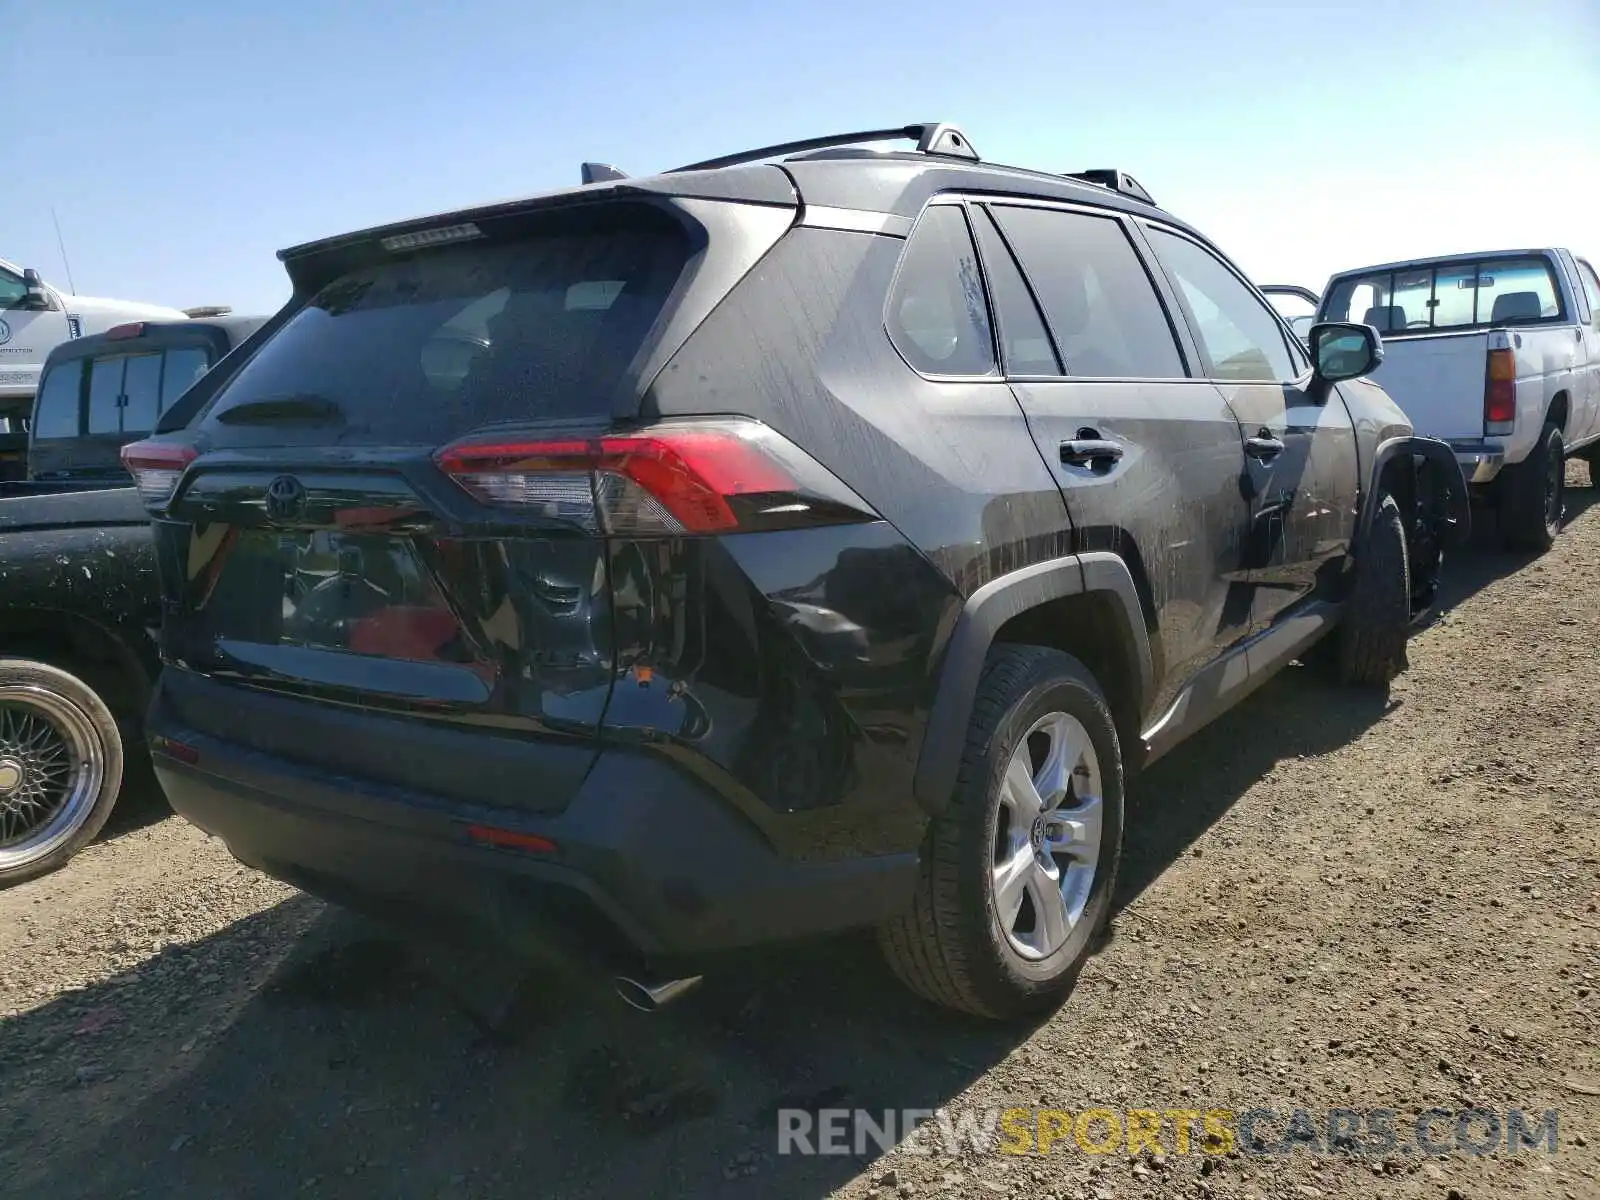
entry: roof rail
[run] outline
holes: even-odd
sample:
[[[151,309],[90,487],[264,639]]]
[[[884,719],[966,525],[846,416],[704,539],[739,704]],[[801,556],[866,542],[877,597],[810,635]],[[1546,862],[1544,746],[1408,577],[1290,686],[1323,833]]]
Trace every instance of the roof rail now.
[[[888,140],[909,140],[915,142],[917,152],[980,161],[979,157],[964,133],[954,125],[937,122],[926,122],[899,127],[823,136],[772,145],[706,160],[674,169],[671,173],[706,170],[762,161],[773,157]]]
[[[1093,183],[1152,205],[1156,203],[1147,190],[1130,175],[1118,169],[1105,168],[1103,169],[1091,169],[1074,173],[1068,173],[1068,177]]]
[[[188,308],[182,310],[187,317],[194,319],[217,317],[233,312],[231,306],[221,305],[207,305]]]
[[[602,181],[609,182],[623,180],[627,178],[626,174],[612,165],[596,162],[583,162],[581,169],[581,182],[586,185]]]

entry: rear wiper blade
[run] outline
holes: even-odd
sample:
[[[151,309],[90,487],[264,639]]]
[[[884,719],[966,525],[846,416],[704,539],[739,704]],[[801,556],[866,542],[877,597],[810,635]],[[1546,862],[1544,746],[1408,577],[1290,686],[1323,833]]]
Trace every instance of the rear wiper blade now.
[[[301,420],[326,421],[342,420],[344,414],[338,404],[324,396],[308,393],[290,395],[243,402],[222,411],[215,418],[218,422],[248,424]]]

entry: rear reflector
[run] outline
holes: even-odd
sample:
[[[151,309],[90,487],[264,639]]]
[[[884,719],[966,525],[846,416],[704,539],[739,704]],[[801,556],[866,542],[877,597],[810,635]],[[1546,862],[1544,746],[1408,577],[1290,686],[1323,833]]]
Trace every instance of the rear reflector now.
[[[199,751],[193,747],[158,734],[150,737],[149,742],[151,752],[191,765],[198,764],[201,757]]]
[[[556,843],[539,835],[489,826],[473,824],[466,827],[467,835],[474,841],[499,848],[515,849],[535,853],[554,853],[557,849]]]
[[[1515,351],[1511,349],[1490,349],[1487,356],[1486,383],[1484,401],[1484,419],[1487,433],[1508,433],[1516,415],[1516,362]]]
[[[199,456],[195,447],[182,443],[160,442],[145,440],[122,447],[121,458],[125,467],[133,477],[146,507],[157,508],[170,501],[185,468]]]
[[[806,454],[767,427],[750,420],[724,419],[659,425],[635,432],[586,439],[463,441],[441,449],[435,457],[440,468],[484,504],[571,522],[592,531],[642,536],[716,533],[874,519],[864,502]]]
[[[107,330],[105,335],[108,340],[124,340],[142,336],[145,330],[145,323],[141,322],[120,324],[112,327]]]

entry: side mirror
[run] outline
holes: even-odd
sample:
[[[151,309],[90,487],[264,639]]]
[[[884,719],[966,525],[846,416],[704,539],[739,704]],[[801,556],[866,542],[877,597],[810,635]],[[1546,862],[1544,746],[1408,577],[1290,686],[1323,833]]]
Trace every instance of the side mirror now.
[[[1382,363],[1384,354],[1380,335],[1374,326],[1340,322],[1326,322],[1312,326],[1307,334],[1318,382],[1326,385],[1368,375]]]
[[[26,309],[36,311],[50,310],[54,307],[49,292],[45,287],[38,271],[32,268],[24,269],[23,276],[26,292],[22,305]]]

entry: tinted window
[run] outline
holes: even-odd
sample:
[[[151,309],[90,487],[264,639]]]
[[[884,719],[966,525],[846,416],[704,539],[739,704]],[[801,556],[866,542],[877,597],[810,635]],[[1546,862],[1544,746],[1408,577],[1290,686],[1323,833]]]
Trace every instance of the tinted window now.
[[[526,219],[519,230],[361,267],[329,283],[279,329],[221,390],[203,419],[208,423],[242,403],[310,396],[337,406],[341,420],[330,429],[330,438],[438,444],[485,422],[587,416],[610,411],[612,395],[657,319],[690,251],[687,235],[672,218],[650,207],[600,204]]]
[[[1168,378],[1185,376],[1185,368],[1160,300],[1123,228],[1113,219],[1046,209],[1000,206],[994,211],[1041,303],[1069,376],[1104,378]]]
[[[1011,253],[987,211],[981,210],[983,214],[975,220],[1001,340],[1003,361],[1008,372],[1018,375],[1060,375],[1061,368],[1039,311]]]
[[[86,432],[91,435],[117,433],[120,426],[120,400],[124,368],[126,360],[123,355],[93,360],[90,372],[89,405]]]
[[[897,349],[915,369],[934,375],[988,375],[995,370],[993,341],[976,253],[963,211],[958,206],[942,205],[928,209],[915,229],[904,251],[889,304],[888,329]]]
[[[1261,301],[1222,261],[1192,241],[1153,227],[1150,234],[1157,252],[1177,284],[1197,324],[1196,333],[1211,362],[1213,377],[1234,380],[1287,381],[1297,374],[1280,325],[1272,309]]]
[[[1413,332],[1554,319],[1560,316],[1558,292],[1550,264],[1544,258],[1498,259],[1461,263],[1425,263],[1389,271],[1368,272],[1339,279],[1329,291],[1325,319],[1373,324],[1383,333]]]
[[[80,427],[79,397],[84,360],[75,359],[58,364],[45,372],[36,403],[35,438],[69,438],[79,436]]]
[[[146,433],[153,429],[160,407],[162,366],[163,356],[159,354],[144,354],[128,357],[123,382],[121,433]]]
[[[209,355],[205,349],[198,347],[171,348],[166,352],[161,387],[160,411],[164,412],[194,383],[209,370]]]

